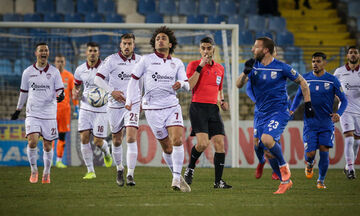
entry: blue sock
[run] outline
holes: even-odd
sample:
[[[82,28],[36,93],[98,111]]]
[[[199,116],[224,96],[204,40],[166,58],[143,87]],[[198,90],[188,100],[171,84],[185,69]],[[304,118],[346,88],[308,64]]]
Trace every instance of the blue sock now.
[[[326,174],[328,169],[329,163],[329,152],[326,152],[320,151],[320,158],[318,166],[319,168],[319,180],[323,182],[325,179]]]
[[[279,167],[279,166],[278,162],[276,158],[273,158],[269,159],[269,161],[270,165],[275,173],[279,176],[280,180],[281,181],[282,181],[281,174]]]
[[[259,163],[264,164],[266,162],[264,156],[264,149],[262,147],[258,146],[254,146],[254,149],[257,157],[259,161]]]
[[[276,158],[278,160],[279,166],[282,166],[286,164],[286,163],[283,156],[281,148],[279,143],[276,142],[274,146],[270,149],[269,150]]]
[[[305,154],[305,161],[306,161],[308,165],[312,165],[314,161],[314,159],[315,157],[310,158],[308,157],[306,151]]]

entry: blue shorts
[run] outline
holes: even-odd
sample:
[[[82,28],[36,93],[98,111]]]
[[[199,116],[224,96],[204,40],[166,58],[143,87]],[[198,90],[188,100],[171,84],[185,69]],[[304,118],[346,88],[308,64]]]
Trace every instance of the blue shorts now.
[[[253,134],[254,138],[256,138],[260,139],[260,135],[259,137],[257,129],[258,127],[258,113],[256,112],[255,111],[254,116],[253,131],[254,129]]]
[[[289,112],[285,111],[287,112],[277,112],[273,114],[269,115],[266,115],[258,116],[257,125],[257,137],[261,138],[262,134],[266,134],[271,135],[276,142],[279,142],[281,134],[282,134],[287,124],[290,117],[290,116]]]
[[[310,152],[315,151],[320,148],[318,147],[321,145],[331,148],[333,147],[334,137],[334,130],[330,130],[320,131],[311,130],[304,128],[303,137],[304,142],[304,146],[305,152]]]

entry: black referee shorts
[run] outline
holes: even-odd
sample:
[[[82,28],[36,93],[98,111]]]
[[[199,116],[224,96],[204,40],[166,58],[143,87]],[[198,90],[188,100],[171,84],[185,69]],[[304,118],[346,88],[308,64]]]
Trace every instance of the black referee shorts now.
[[[217,135],[225,135],[224,126],[223,122],[220,115],[219,108],[216,104],[212,104],[192,102],[190,106],[190,119],[192,127],[192,131],[190,135],[191,136],[195,136],[197,132],[198,133],[206,133],[209,135],[209,139],[214,136]]]

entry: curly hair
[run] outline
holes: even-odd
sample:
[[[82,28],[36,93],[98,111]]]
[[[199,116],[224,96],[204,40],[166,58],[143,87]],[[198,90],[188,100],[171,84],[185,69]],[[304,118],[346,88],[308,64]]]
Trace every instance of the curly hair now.
[[[153,48],[154,51],[156,51],[155,46],[155,41],[156,37],[159,33],[163,33],[167,35],[169,39],[169,41],[172,45],[173,46],[169,49],[169,53],[171,54],[173,53],[175,49],[177,44],[177,40],[175,36],[173,31],[167,27],[165,26],[161,26],[160,28],[156,29],[152,36],[151,41],[150,39],[150,44]]]

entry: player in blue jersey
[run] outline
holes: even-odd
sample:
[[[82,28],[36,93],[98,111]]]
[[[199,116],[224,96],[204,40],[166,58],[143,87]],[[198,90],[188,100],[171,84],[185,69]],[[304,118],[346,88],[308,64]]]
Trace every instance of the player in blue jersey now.
[[[333,123],[338,122],[347,105],[347,100],[338,79],[325,71],[326,59],[326,55],[321,52],[315,52],[312,57],[312,65],[313,71],[306,74],[304,76],[309,85],[313,106],[316,116],[313,118],[304,117],[303,139],[305,151],[306,152],[305,157],[306,163],[305,174],[308,179],[312,178],[313,174],[314,159],[316,154],[316,150],[319,149],[320,158],[318,166],[319,170],[319,177],[317,181],[317,188],[322,189],[326,188],[324,182],[329,163],[329,148],[333,148],[334,131],[334,127]],[[298,90],[290,109],[292,114],[299,105],[302,98],[302,92]],[[336,113],[333,112],[334,97],[336,96],[341,100],[341,105]]]
[[[305,112],[308,117],[315,116],[311,105],[309,88],[304,78],[288,65],[274,58],[274,54],[275,44],[273,40],[267,37],[261,37],[256,39],[252,49],[255,59],[250,59],[246,61],[244,70],[236,82],[237,87],[240,88],[249,80],[250,80],[258,111],[257,118],[257,132],[262,143],[277,160],[279,165],[282,179],[278,189],[274,194],[284,194],[293,184],[290,179],[291,173],[288,165],[284,159],[279,141],[282,133],[290,117],[288,100],[288,96],[286,90],[286,82],[288,78],[296,83],[300,84],[305,100]]]
[[[259,179],[262,175],[264,166],[266,161],[264,155],[268,158],[270,165],[271,166],[273,170],[272,177],[273,180],[277,180],[281,179],[281,176],[279,166],[277,161],[275,157],[271,154],[260,140],[260,137],[258,136],[257,129],[257,116],[258,112],[257,107],[255,104],[254,113],[254,139],[253,137],[254,148],[256,155],[259,161],[259,163],[257,166],[255,173],[255,178]],[[255,97],[252,91],[251,83],[249,82],[248,81],[246,88],[246,92],[250,99],[254,102],[255,102]]]

